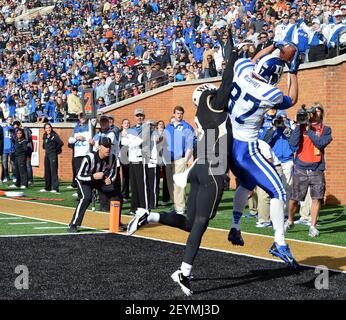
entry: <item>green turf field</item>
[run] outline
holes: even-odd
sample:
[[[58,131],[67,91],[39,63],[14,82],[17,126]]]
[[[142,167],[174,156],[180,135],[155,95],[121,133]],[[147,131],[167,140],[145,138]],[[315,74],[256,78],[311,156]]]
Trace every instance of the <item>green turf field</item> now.
[[[0,236],[11,236],[34,235],[42,235],[65,234],[67,229],[67,225],[60,223],[56,223],[42,220],[38,219],[34,219],[0,212]],[[82,228],[79,230],[83,233],[92,233],[98,231],[86,228]]]
[[[296,225],[295,228],[287,233],[287,238],[309,241],[313,242],[330,244],[342,246],[346,246],[346,239],[345,235],[346,229],[346,206],[324,206],[321,211],[319,223],[320,237],[316,238],[312,238],[308,237],[308,226]],[[77,191],[65,188],[71,183],[63,182],[60,185],[60,194],[42,193],[37,192],[45,186],[42,179],[37,178],[34,186],[25,191],[25,196],[30,197],[59,198],[63,198],[63,201],[36,201],[70,207],[75,207],[77,203],[76,198],[72,198],[72,193]],[[217,214],[216,218],[211,221],[209,226],[214,228],[229,229],[230,225],[230,218],[232,210],[233,190],[225,192]],[[247,232],[268,235],[273,235],[273,228],[256,228],[256,219],[242,217],[242,231]],[[123,214],[127,214],[130,209],[130,203],[125,203],[123,207]],[[7,185],[0,184],[0,190],[9,190]],[[4,226],[0,219],[0,234],[3,234]],[[170,207],[159,207],[156,211],[161,211],[168,210]],[[67,231],[61,228],[61,234]],[[54,234],[58,229],[54,230]]]

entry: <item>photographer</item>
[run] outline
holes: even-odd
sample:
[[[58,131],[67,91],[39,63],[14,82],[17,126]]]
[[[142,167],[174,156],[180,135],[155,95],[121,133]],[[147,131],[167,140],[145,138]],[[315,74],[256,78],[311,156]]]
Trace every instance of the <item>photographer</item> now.
[[[311,216],[311,224],[309,232],[309,237],[318,237],[319,233],[316,227],[320,209],[321,201],[323,199],[325,191],[325,168],[324,151],[326,147],[332,140],[330,127],[324,125],[323,120],[323,116],[324,110],[321,104],[315,103],[311,109],[302,109],[298,111],[297,118],[297,125],[292,134],[290,140],[290,146],[298,148],[294,163],[292,192],[289,204],[289,214],[288,219],[285,224],[285,230],[292,229],[294,225],[293,221],[295,212],[297,211],[297,203],[304,200],[310,186],[310,194],[312,199]]]
[[[289,141],[292,131],[291,127],[291,123],[289,119],[287,119],[287,113],[283,110],[279,110],[274,118],[273,117],[272,124],[273,126],[269,129],[265,135],[264,139],[270,146],[275,155],[281,163],[280,170],[279,174],[283,183],[286,193],[290,194],[292,185],[292,181],[293,161],[294,156],[295,148],[290,146]],[[285,217],[288,213],[288,201],[285,210]]]

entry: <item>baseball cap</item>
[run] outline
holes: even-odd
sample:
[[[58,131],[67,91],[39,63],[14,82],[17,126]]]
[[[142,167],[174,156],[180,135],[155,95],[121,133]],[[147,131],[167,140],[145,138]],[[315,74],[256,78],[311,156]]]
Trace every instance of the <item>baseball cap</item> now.
[[[346,11],[346,4],[343,5],[339,8],[342,10],[344,10],[345,9]]]
[[[313,19],[312,21],[313,25],[315,23],[320,24],[321,23],[319,19]]]
[[[134,110],[134,114],[135,116],[139,114],[143,114],[144,116],[144,110],[141,108],[137,108]]]
[[[101,145],[107,148],[111,148],[112,144],[113,145],[110,138],[106,137],[103,137],[100,143],[100,147]]]
[[[76,85],[72,86],[72,90],[74,91],[78,91],[78,86],[74,86]]]
[[[343,14],[344,13],[340,10],[336,10],[333,15],[334,16],[342,16]]]
[[[287,13],[284,13],[282,16],[282,18],[289,17]]]

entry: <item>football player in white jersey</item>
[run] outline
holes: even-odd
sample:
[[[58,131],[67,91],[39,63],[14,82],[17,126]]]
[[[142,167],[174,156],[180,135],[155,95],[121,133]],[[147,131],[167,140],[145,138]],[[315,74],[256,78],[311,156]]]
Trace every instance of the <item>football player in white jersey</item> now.
[[[233,136],[233,142],[230,163],[230,167],[233,173],[239,180],[240,184],[235,193],[233,211],[233,223],[228,238],[234,245],[244,245],[240,230],[240,219],[247,202],[248,194],[258,185],[270,195],[270,215],[275,233],[275,242],[268,252],[280,258],[292,268],[298,265],[292,255],[284,237],[284,203],[286,199],[286,194],[279,176],[272,165],[263,157],[258,148],[258,132],[266,112],[270,109],[286,109],[297,103],[298,93],[297,71],[298,67],[298,49],[289,67],[289,77],[288,96],[284,95],[276,86],[279,81],[284,68],[285,62],[271,53],[276,49],[282,49],[283,42],[274,42],[274,44],[262,50],[252,59],[239,59],[234,65],[234,77],[229,107]]]

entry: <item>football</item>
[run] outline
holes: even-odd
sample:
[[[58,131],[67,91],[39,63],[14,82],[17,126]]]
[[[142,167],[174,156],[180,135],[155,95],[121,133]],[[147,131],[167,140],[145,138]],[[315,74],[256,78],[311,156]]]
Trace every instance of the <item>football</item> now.
[[[280,51],[280,56],[279,54],[280,59],[281,59],[287,62],[288,63],[290,63],[293,59],[297,49],[298,48],[293,45],[289,44],[285,44]]]

